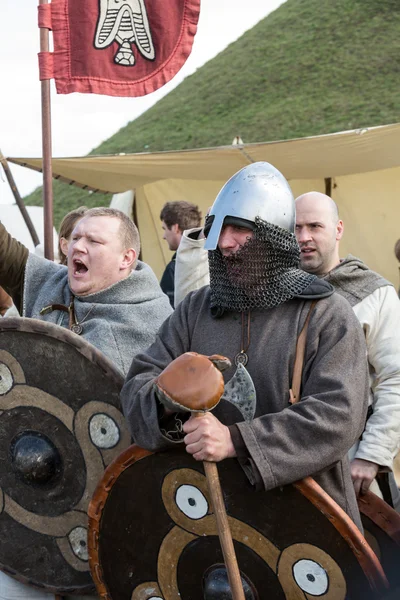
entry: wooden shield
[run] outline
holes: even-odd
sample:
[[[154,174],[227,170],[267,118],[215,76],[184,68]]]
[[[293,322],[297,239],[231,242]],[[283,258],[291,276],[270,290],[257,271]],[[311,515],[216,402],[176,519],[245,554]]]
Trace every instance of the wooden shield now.
[[[89,559],[97,590],[104,600],[203,600],[232,598],[229,594],[215,593],[223,561],[212,507],[202,464],[196,461],[181,449],[153,454],[132,445],[106,471],[94,495],[89,508]],[[302,487],[287,486],[267,492],[254,492],[236,459],[230,459],[218,464],[219,472],[230,526],[240,569],[247,591],[246,599],[291,600],[332,600],[381,598],[387,583],[379,563],[357,528],[329,496],[310,480]]]
[[[17,579],[55,593],[81,594],[94,590],[88,560],[87,535],[87,508],[94,490],[107,465],[130,444],[130,436],[120,409],[119,394],[123,379],[111,362],[82,338],[61,327],[32,319],[10,319],[0,319],[0,568]]]

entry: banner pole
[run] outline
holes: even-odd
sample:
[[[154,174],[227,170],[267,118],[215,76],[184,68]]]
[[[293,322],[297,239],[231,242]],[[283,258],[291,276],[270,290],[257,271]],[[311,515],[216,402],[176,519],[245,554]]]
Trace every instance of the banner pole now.
[[[17,187],[6,158],[5,158],[0,149],[0,163],[2,166],[9,184],[15,200],[18,206],[27,227],[31,236],[33,243],[35,247],[40,243],[40,241],[33,223],[28,212],[24,203],[20,195]]]
[[[51,128],[51,108],[50,85],[50,79],[41,80],[41,97],[42,119],[42,147],[43,169],[43,192],[44,214],[44,256],[50,260],[54,260],[53,240],[53,199],[52,176],[52,151]],[[40,52],[43,53],[49,52],[49,29],[44,27],[40,27]],[[39,0],[39,5],[48,4],[48,0]]]

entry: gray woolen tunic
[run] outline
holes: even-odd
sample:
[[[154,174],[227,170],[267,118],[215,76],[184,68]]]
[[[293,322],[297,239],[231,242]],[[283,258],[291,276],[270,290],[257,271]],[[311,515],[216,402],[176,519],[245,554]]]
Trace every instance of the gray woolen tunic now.
[[[261,480],[265,490],[288,484],[310,475],[329,493],[360,527],[360,520],[346,453],[362,432],[365,422],[368,397],[368,382],[365,344],[361,328],[348,303],[336,293],[318,301],[309,324],[302,382],[302,400],[294,405],[288,404],[297,338],[310,307],[310,300],[293,299],[275,308],[251,312],[250,344],[247,352],[249,359],[247,367],[257,391],[257,408],[254,421],[244,423],[240,411],[223,399],[213,412],[225,425],[237,424],[248,454],[243,465],[251,482]],[[209,307],[210,288],[206,287],[188,295],[162,327],[155,341],[146,352],[135,356],[121,394],[124,413],[128,420],[134,440],[138,445],[154,451],[167,448],[175,444],[160,432],[158,403],[153,388],[154,379],[172,360],[188,350],[208,355],[216,353],[229,357],[233,364],[235,355],[241,350],[241,316],[237,313],[225,313],[222,318],[212,319]],[[233,376],[236,366],[223,372],[226,382]]]

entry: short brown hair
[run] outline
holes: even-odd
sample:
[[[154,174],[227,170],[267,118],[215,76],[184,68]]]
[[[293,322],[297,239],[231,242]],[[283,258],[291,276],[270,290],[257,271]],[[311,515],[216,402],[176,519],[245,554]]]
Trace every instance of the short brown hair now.
[[[181,231],[200,226],[202,214],[197,206],[186,201],[174,201],[172,202],[167,202],[162,209],[160,215],[160,220],[164,222],[169,230],[176,223]]]
[[[140,249],[140,238],[138,229],[132,219],[123,212],[117,209],[108,207],[98,207],[89,209],[85,213],[84,218],[106,216],[116,218],[120,221],[119,235],[123,248],[126,249],[133,248],[139,257]]]
[[[65,215],[61,222],[59,230],[58,252],[59,260],[60,264],[67,265],[67,258],[61,249],[61,245],[60,241],[62,237],[68,240],[78,220],[79,220],[84,216],[86,211],[88,210],[86,206],[81,206],[71,211]]]

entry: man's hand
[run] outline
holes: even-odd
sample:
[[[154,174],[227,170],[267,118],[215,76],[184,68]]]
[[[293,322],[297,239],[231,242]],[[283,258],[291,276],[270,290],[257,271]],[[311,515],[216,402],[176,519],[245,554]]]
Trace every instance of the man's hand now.
[[[357,498],[361,493],[361,495],[365,494],[368,490],[372,482],[378,473],[379,467],[376,463],[361,459],[354,459],[351,463],[351,474]]]
[[[229,428],[221,423],[212,413],[205,413],[200,417],[191,416],[189,420],[183,425],[183,430],[187,434],[184,439],[186,446],[186,451],[190,454],[197,460],[217,462],[230,457],[235,457],[236,453],[232,441]]]
[[[3,316],[12,305],[12,300],[10,296],[6,293],[4,289],[0,287],[0,315]]]

